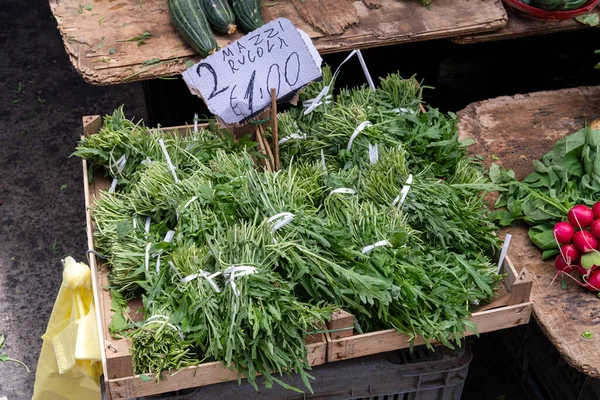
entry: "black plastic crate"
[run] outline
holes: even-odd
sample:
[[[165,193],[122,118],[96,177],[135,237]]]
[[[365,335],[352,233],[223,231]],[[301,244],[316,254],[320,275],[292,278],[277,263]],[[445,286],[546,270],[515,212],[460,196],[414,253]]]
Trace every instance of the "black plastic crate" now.
[[[503,354],[508,358],[509,362],[513,367],[513,371],[530,397],[536,400],[600,400],[600,380],[589,377],[568,364],[532,318],[529,324],[504,331],[502,339],[502,346]]]
[[[147,397],[151,400],[161,399],[262,400],[284,399],[289,400],[451,400],[460,400],[472,356],[471,347],[465,344],[462,348],[451,350],[441,347],[433,351],[422,346],[415,348],[412,353],[407,349],[322,365],[314,368],[310,373],[316,378],[311,382],[314,393],[297,393],[284,389],[277,385],[270,389],[262,389],[258,392],[244,381],[240,386],[236,381],[201,387],[185,392],[171,393],[156,397]],[[292,380],[286,377],[285,382],[302,387],[299,379]]]

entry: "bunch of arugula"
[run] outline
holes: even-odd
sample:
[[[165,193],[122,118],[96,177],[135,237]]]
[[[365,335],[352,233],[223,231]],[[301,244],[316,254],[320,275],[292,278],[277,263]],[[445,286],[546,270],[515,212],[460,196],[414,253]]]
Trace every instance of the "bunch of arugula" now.
[[[89,160],[92,167],[103,166],[110,177],[119,179],[114,193],[103,193],[92,211],[96,247],[107,256],[113,306],[119,316],[110,326],[115,334],[130,334],[133,340],[132,351],[136,373],[155,373],[217,359],[241,372],[255,386],[257,371],[265,376],[267,386],[284,383],[272,374],[297,372],[309,389],[306,334],[320,328],[336,306],[356,314],[356,329],[364,332],[392,327],[414,338],[418,336],[453,346],[469,330],[477,330],[469,321],[471,303],[490,299],[499,277],[490,260],[499,244],[482,197],[496,188],[484,177],[479,166],[466,157],[466,144],[458,141],[455,115],[447,116],[434,109],[418,114],[422,86],[415,80],[389,75],[375,92],[366,87],[340,91],[306,116],[303,108],[294,108],[280,117],[282,137],[305,132],[307,138],[290,140],[281,146],[282,171],[271,173],[256,170],[254,144],[247,137],[237,143],[213,124],[197,133],[172,135],[125,120],[121,108],[108,118],[100,132],[83,140],[75,153]],[[142,297],[145,322],[135,323],[126,317],[126,299]],[[334,82],[328,70],[324,82],[310,85],[300,98],[306,100]],[[393,204],[411,173],[415,179],[403,205]],[[371,124],[348,146],[349,138],[356,126],[367,119]],[[175,170],[170,168],[158,141],[163,141]],[[287,225],[275,226],[281,215],[293,216]],[[236,267],[252,273],[231,279]],[[124,168],[118,168],[123,156],[128,159]],[[377,145],[377,158],[368,154]],[[353,189],[339,194],[334,189]]]

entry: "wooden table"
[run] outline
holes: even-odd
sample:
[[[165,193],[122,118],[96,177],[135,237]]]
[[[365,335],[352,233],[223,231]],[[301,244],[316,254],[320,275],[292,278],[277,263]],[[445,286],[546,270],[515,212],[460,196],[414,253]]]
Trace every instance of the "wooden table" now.
[[[529,19],[510,7],[506,6],[508,18],[508,23],[502,28],[496,31],[456,37],[449,39],[453,42],[460,44],[468,44],[533,36],[554,33],[558,32],[585,29],[590,27],[578,22],[574,19],[570,19],[561,21],[541,21]],[[600,8],[596,7],[592,12],[600,15]]]
[[[458,113],[460,137],[472,137],[477,141],[470,149],[472,153],[498,157],[498,163],[515,171],[516,178],[520,180],[533,171],[532,162],[550,150],[556,140],[580,129],[595,119],[600,118],[600,87],[582,87],[507,97],[502,97],[471,104]],[[517,270],[523,267],[533,274],[532,300],[534,316],[546,334],[569,364],[591,377],[600,378],[600,362],[595,351],[600,345],[600,301],[595,293],[588,292],[571,282],[566,290],[561,290],[560,279],[550,284],[555,272],[554,263],[541,261],[541,253],[529,240],[526,227],[503,229],[502,236],[509,232],[513,236],[508,253]],[[584,339],[580,334],[588,329],[594,333],[592,339]]]
[[[73,64],[85,80],[93,84],[104,85],[174,75],[186,70],[186,60],[198,61],[193,50],[183,42],[170,25],[167,9],[167,0],[50,0],[51,9],[56,19],[67,52]],[[309,35],[317,48],[322,54],[345,51],[356,48],[365,48],[457,36],[499,29],[507,23],[507,16],[501,0],[435,0],[428,10],[415,0],[327,0],[348,6],[351,1],[359,24],[350,26],[341,34],[327,35],[307,23],[293,4],[293,0],[282,0],[269,7],[263,5],[263,15],[265,22],[280,17],[286,17]],[[141,34],[147,30],[153,36],[139,47],[135,41],[123,42]],[[224,46],[241,36],[235,34],[229,37],[217,36],[219,46]],[[337,7],[331,7],[331,12],[325,14],[334,22],[338,17]],[[379,3],[382,7],[370,10],[365,4]]]

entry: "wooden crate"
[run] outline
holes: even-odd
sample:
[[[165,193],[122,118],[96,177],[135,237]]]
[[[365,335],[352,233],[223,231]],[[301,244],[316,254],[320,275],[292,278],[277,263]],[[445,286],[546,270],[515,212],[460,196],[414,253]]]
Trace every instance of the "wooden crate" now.
[[[89,264],[92,272],[94,295],[99,325],[99,336],[103,350],[102,356],[104,379],[109,398],[122,399],[153,395],[183,389],[219,383],[238,379],[238,372],[227,369],[222,362],[210,362],[180,370],[157,383],[153,380],[146,382],[142,381],[139,376],[133,374],[132,357],[129,351],[131,343],[128,339],[116,339],[111,337],[108,327],[112,317],[110,293],[102,288],[108,286],[108,268],[104,268],[94,255],[90,253]],[[87,235],[89,249],[94,250],[93,233],[93,227],[91,212],[95,199],[101,196],[100,192],[107,189],[110,185],[110,181],[101,174],[95,174],[93,181],[89,184],[88,167],[87,162],[83,159],[83,180],[85,196]],[[312,367],[326,363],[326,339],[324,334],[312,335],[307,338],[308,359]],[[100,116],[87,116],[83,119],[84,137],[97,133],[103,124]],[[138,301],[132,301],[130,305],[132,319],[141,318],[134,313],[142,304]],[[187,129],[191,126],[179,126],[162,129],[169,132]]]
[[[495,300],[488,304],[477,309],[472,315],[471,321],[475,323],[479,333],[494,331],[509,328],[528,323],[532,310],[531,292],[532,280],[528,272],[524,269],[518,274],[508,257],[506,257],[501,268],[501,273],[506,275],[495,295]],[[332,362],[371,355],[410,347],[409,337],[392,329],[355,335],[352,328],[354,320],[352,315],[343,311],[335,313],[328,325],[330,332],[327,336],[327,362]],[[424,340],[419,337],[414,340],[414,346],[425,344]],[[475,333],[468,330],[467,335],[471,335]]]

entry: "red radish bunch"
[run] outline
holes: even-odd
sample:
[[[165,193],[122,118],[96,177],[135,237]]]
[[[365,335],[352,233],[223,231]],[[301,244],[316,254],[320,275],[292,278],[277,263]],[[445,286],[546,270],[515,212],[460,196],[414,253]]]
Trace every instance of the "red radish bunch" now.
[[[558,274],[564,273],[568,274],[576,269],[582,275],[583,283],[577,280],[578,284],[592,291],[600,292],[600,201],[591,208],[585,205],[577,205],[570,209],[567,216],[568,222],[559,222],[554,226],[553,235],[560,249],[560,253],[555,259],[554,263]]]

